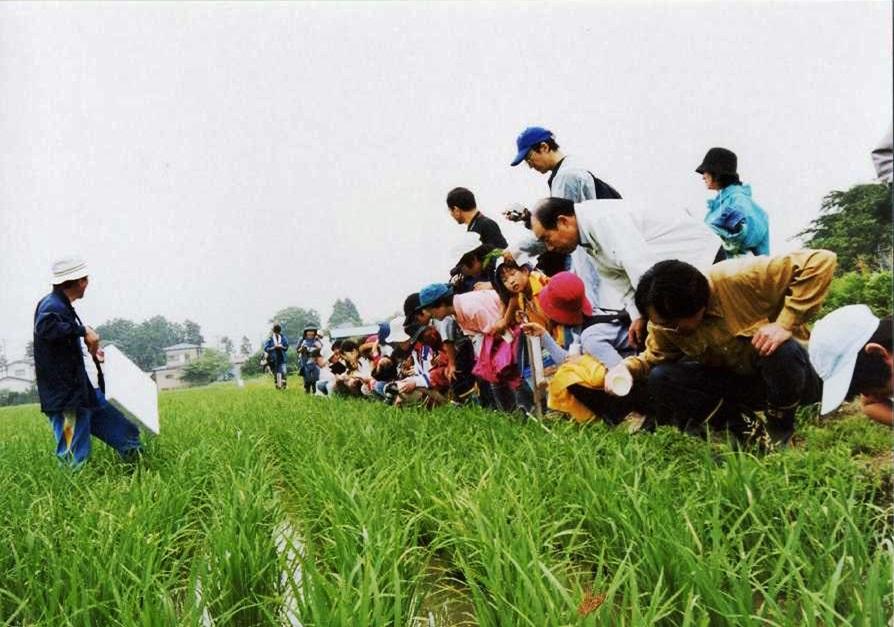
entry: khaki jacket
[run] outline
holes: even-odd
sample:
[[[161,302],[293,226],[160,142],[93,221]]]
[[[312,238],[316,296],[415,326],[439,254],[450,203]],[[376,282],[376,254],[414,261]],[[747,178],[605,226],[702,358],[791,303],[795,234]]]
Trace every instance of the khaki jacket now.
[[[800,250],[788,254],[770,257],[746,257],[718,263],[706,272],[710,287],[710,295],[703,321],[692,335],[682,335],[672,330],[649,324],[645,352],[625,359],[625,364],[636,379],[646,377],[653,366],[666,362],[675,362],[685,358],[745,375],[753,373],[757,353],[750,341],[761,326],[774,322],[791,331],[796,339],[806,341],[810,335],[804,323],[810,316],[818,311],[827,293],[836,265],[836,254],[825,250]]]

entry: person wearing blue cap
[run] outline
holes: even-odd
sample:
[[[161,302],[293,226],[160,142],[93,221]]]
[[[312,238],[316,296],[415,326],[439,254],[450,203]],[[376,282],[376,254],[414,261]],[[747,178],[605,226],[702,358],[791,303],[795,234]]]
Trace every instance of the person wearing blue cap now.
[[[576,203],[598,199],[620,199],[621,195],[610,185],[598,178],[589,170],[578,163],[575,157],[565,155],[560,149],[552,132],[544,127],[528,127],[517,138],[517,154],[511,165],[515,166],[524,161],[533,169],[543,174],[550,173],[548,184],[551,197],[566,199]],[[548,252],[542,255],[540,266],[549,266],[550,257],[560,257],[561,269],[573,271],[584,283],[587,297],[593,303],[598,303],[598,297],[600,278],[596,265],[588,254],[581,249],[576,249],[567,254]]]
[[[550,188],[551,196],[568,199],[574,202],[581,202],[585,200],[622,197],[612,186],[598,178],[589,170],[577,164],[573,157],[568,157],[561,151],[553,133],[548,129],[536,126],[527,128],[516,138],[517,153],[510,165],[514,167],[525,161],[529,167],[543,174],[550,173],[548,184]]]

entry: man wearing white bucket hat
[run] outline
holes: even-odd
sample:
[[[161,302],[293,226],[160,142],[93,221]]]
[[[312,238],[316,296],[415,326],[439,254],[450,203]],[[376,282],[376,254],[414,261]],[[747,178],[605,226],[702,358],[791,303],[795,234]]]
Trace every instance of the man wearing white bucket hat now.
[[[813,328],[808,350],[812,366],[823,380],[822,403],[821,412],[825,414],[834,410],[847,398],[860,394],[862,408],[866,415],[875,421],[888,426],[892,426],[892,392],[894,388],[894,356],[892,352],[892,318],[878,319],[865,304],[846,306],[835,310],[818,321]]]
[[[141,450],[138,428],[126,419],[121,412],[109,404],[100,390],[94,388],[86,372],[81,339],[95,361],[102,361],[103,355],[99,343],[100,337],[93,329],[83,324],[72,306],[73,302],[83,297],[88,285],[88,267],[80,257],[68,257],[55,262],[52,267],[52,292],[39,301],[34,315],[33,346],[38,391],[42,410],[50,418],[56,441],[56,454],[64,461],[76,467],[86,460],[91,450],[91,434],[105,442],[124,457],[129,457]]]

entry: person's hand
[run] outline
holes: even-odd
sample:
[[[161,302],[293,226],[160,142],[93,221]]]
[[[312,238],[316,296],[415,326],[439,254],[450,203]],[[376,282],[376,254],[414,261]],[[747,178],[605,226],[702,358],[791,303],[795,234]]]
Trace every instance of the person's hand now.
[[[416,389],[416,384],[414,380],[410,379],[406,379],[399,382],[398,385],[398,390],[401,394],[405,394],[411,392]]]
[[[502,256],[503,260],[509,262],[514,261],[514,258],[511,251],[508,248],[503,251]]]
[[[85,329],[84,341],[91,355],[95,355],[100,346],[99,347],[100,338],[99,334],[93,329],[88,326]]]
[[[752,344],[761,356],[769,356],[782,344],[792,337],[792,332],[776,323],[770,323],[760,328],[754,336],[752,340]]]
[[[521,324],[521,328],[524,333],[536,337],[541,337],[547,331],[541,324],[533,322]]]
[[[449,363],[445,369],[445,374],[448,381],[454,381],[456,377],[456,369],[454,363]]]
[[[491,328],[491,334],[496,336],[497,335],[501,335],[507,328],[506,322],[502,319],[495,322]]]
[[[473,287],[473,291],[489,290],[493,289],[492,283],[487,282],[476,282]]]
[[[93,355],[96,360],[100,363],[104,363],[105,356],[104,351],[104,350],[100,347],[99,346]]]
[[[501,213],[507,220],[515,222],[522,221],[527,210],[523,204],[519,203],[512,203]]]
[[[628,344],[635,348],[642,348],[645,341],[647,325],[646,318],[640,317],[631,322],[628,332]]]

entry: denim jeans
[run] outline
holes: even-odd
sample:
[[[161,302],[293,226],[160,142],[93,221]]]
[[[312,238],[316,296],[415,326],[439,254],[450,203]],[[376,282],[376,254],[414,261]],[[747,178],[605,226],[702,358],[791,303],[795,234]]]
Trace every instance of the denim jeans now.
[[[142,449],[139,436],[139,429],[132,423],[116,408],[107,402],[102,392],[97,388],[96,395],[100,406],[90,409],[84,408],[48,415],[56,441],[56,455],[64,462],[76,468],[84,463],[91,453],[91,436],[96,437],[117,451],[123,458]]]
[[[653,368],[648,379],[648,390],[658,424],[674,425],[685,431],[700,431],[709,417],[711,426],[736,428],[741,418],[741,409],[762,411],[768,408],[785,408],[818,402],[821,396],[822,382],[811,367],[805,347],[791,339],[780,345],[772,355],[757,358],[756,372],[748,376],[736,374],[724,369],[714,368],[692,361],[661,364]]]

